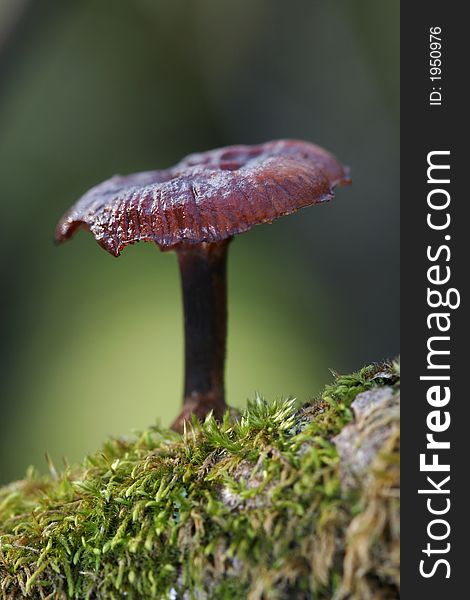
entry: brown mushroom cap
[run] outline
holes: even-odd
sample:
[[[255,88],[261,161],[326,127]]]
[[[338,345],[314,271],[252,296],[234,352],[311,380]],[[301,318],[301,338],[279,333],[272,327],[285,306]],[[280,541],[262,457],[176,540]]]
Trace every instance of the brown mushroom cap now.
[[[63,217],[56,228],[56,239],[60,242],[70,239],[80,225],[88,228],[102,247],[117,257],[124,247],[139,241],[152,241],[164,251],[183,243],[218,242],[249,229],[256,224],[268,222],[306,206],[330,200],[335,186],[349,183],[347,171],[332,155],[318,146],[303,141],[281,140],[250,146],[238,145],[190,155],[169,169],[113,177],[89,190]]]

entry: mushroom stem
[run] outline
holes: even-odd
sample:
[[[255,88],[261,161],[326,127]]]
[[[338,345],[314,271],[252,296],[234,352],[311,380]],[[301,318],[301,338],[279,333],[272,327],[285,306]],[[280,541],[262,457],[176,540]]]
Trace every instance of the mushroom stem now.
[[[227,319],[226,298],[227,294],[226,271],[228,239],[221,242],[194,244],[182,244],[177,249],[182,285],[185,331],[185,377],[183,410],[171,427],[178,432],[183,430],[185,420],[190,419],[193,413],[201,420],[212,410],[216,419],[221,419],[226,407],[224,393],[224,370],[226,343]]]

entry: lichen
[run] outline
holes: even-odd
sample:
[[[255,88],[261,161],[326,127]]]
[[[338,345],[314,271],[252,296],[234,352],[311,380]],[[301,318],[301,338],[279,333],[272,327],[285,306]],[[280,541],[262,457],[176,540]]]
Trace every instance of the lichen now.
[[[318,398],[301,408],[292,399],[270,402],[255,397],[235,423],[228,413],[220,425],[209,416],[203,424],[191,423],[183,436],[154,426],[134,439],[112,439],[77,467],[67,467],[58,474],[51,463],[49,476],[40,476],[30,469],[25,479],[0,489],[0,589],[2,598],[56,598],[209,599],[358,598],[398,598],[398,435],[395,427],[370,465],[367,486],[347,487],[342,485],[339,454],[334,439],[353,418],[351,404],[358,393],[388,385],[398,394],[400,366],[382,362],[348,376],[337,376]]]

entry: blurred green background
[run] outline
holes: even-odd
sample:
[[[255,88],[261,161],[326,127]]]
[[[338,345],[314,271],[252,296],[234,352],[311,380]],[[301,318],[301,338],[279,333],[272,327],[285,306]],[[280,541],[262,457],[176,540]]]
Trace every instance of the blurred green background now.
[[[229,332],[226,388],[229,402],[241,407],[257,390],[268,398],[291,395],[307,401],[330,379],[329,367],[345,373],[374,360],[397,355],[399,348],[399,208],[398,121],[399,1],[350,0],[346,1],[211,0],[55,1],[0,0],[0,172],[1,196],[0,483],[22,476],[28,463],[45,470],[44,451],[60,464],[63,456],[74,462],[96,448],[107,434],[129,434],[158,420],[167,425],[179,410],[182,387],[182,314],[176,258],[146,243],[130,248],[117,260],[105,253],[86,232],[59,249],[52,244],[54,227],[61,214],[89,187],[113,174],[167,167],[188,153],[233,143],[254,143],[282,137],[301,138],[322,144],[352,168],[353,187],[340,189],[333,203],[305,210],[238,237],[232,245],[229,260]]]

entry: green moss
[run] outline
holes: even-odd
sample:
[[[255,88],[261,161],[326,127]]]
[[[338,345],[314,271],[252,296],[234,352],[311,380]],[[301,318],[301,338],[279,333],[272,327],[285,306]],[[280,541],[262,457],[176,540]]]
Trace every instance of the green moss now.
[[[68,467],[58,475],[51,464],[49,477],[40,477],[30,470],[24,480],[0,489],[0,588],[3,598],[33,597],[40,598],[204,598],[219,599],[304,598],[356,597],[396,597],[397,579],[395,555],[397,502],[396,496],[398,451],[395,439],[374,467],[373,486],[346,492],[341,487],[338,452],[331,440],[352,418],[350,404],[358,393],[382,385],[399,385],[399,365],[383,364],[369,366],[350,376],[338,376],[311,405],[299,408],[293,400],[267,402],[258,396],[235,423],[227,415],[222,425],[209,418],[202,424],[192,423],[183,436],[154,427],[132,440],[112,439],[78,467]],[[365,526],[372,543],[356,542],[355,531],[363,532]],[[372,501],[377,515],[361,523]],[[359,553],[366,553],[367,568],[358,562]]]

